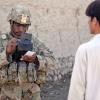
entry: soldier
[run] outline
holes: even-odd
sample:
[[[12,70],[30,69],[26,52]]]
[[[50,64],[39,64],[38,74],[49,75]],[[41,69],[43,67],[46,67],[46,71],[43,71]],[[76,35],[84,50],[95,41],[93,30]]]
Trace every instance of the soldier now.
[[[8,20],[10,24],[10,28],[11,30],[10,32],[6,34],[2,34],[0,37],[0,100],[40,100],[40,87],[39,87],[45,80],[46,70],[46,66],[48,66],[48,60],[54,61],[53,55],[52,54],[47,47],[35,37],[33,37],[33,51],[35,52],[37,52],[32,55],[23,55],[22,60],[23,58],[23,60],[19,62],[15,61],[12,60],[12,55],[16,48],[17,42],[16,44],[17,39],[20,39],[21,35],[25,33],[28,29],[31,24],[31,19],[30,21],[31,16],[29,10],[21,5],[19,5],[14,8],[13,8],[8,16]],[[27,60],[28,64],[26,62]],[[27,65],[27,69],[26,67]]]

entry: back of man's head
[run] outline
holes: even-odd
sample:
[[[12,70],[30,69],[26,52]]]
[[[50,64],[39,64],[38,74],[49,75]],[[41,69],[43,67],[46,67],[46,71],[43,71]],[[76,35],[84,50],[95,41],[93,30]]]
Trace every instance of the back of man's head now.
[[[96,17],[96,18],[99,22],[100,24],[100,0],[96,0],[91,3],[89,5],[86,10],[86,15],[92,18]]]

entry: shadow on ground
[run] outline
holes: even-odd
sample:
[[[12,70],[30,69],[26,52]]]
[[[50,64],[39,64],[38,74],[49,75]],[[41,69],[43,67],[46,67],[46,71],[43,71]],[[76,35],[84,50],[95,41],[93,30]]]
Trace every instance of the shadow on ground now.
[[[58,81],[54,82],[46,82],[46,85],[45,83],[42,89],[42,93],[41,94],[42,100],[67,100],[68,93],[70,81],[70,75],[64,75],[62,79]]]

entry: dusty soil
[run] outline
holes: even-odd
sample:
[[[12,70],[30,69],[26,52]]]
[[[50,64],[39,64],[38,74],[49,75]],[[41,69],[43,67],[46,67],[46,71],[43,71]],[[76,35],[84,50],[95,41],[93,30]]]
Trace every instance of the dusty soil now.
[[[61,80],[54,82],[47,82],[42,89],[42,93],[41,94],[42,100],[67,100],[68,93],[70,82],[70,75],[65,75]]]

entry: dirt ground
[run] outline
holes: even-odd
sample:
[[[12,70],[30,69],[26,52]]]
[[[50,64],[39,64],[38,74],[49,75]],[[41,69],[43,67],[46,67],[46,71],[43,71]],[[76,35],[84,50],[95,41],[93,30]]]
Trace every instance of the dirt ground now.
[[[54,82],[47,82],[42,89],[42,93],[41,94],[42,100],[67,100],[68,93],[70,82],[70,75],[65,75],[61,80]]]

